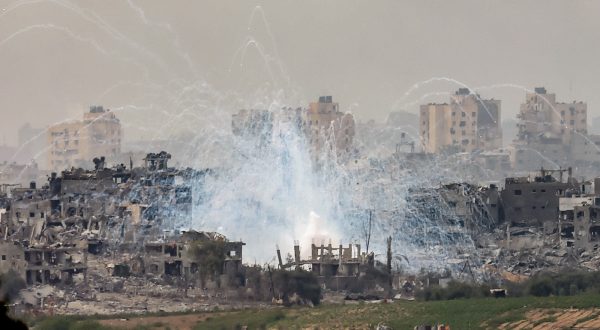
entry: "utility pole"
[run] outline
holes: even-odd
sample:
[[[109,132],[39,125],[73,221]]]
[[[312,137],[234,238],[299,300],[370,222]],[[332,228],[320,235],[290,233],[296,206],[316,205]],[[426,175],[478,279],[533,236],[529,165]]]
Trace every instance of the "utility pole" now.
[[[392,238],[390,235],[387,240],[387,269],[389,278],[389,282],[390,290],[392,289],[392,250],[391,246]]]
[[[275,298],[274,286],[273,281],[272,272],[270,266],[271,265],[267,265],[269,274],[270,284],[270,291],[273,298]]]
[[[369,211],[368,224],[366,228],[364,228],[365,233],[366,247],[366,252],[368,255],[369,251],[369,248],[371,235],[372,227],[372,211],[370,208]]]
[[[279,269],[283,269],[283,265],[282,261],[281,252],[278,245],[276,245],[276,250],[278,259]]]

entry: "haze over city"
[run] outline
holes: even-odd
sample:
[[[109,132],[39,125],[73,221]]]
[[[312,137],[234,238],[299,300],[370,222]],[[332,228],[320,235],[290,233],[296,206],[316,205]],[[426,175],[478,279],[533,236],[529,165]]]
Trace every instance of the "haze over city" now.
[[[17,329],[378,329],[600,329],[600,1],[348,1],[118,0],[94,1],[48,0],[0,0],[0,126],[0,324]]]
[[[429,93],[446,93],[461,86],[454,82],[434,81],[411,91],[413,85],[437,77],[454,79],[475,89],[483,96],[503,100],[504,119],[514,118],[525,92],[517,87],[480,88],[488,86],[514,84],[529,89],[542,85],[560,95],[563,101],[584,100],[590,105],[590,117],[598,116],[599,99],[600,23],[595,15],[600,9],[598,1],[508,1],[500,3],[485,1],[379,1],[375,2],[359,1],[263,1],[259,3],[228,1],[190,1],[174,4],[162,1],[127,2],[121,1],[104,2],[80,1],[75,4],[58,1],[1,1],[2,17],[0,24],[2,81],[0,103],[4,115],[3,143],[15,146],[17,129],[26,122],[41,128],[66,118],[79,117],[91,103],[122,110],[119,117],[132,128],[124,135],[127,141],[153,134],[134,129],[138,122],[150,129],[186,108],[166,97],[187,85],[206,84],[224,100],[206,103],[217,111],[230,111],[266,103],[264,90],[291,106],[303,104],[319,95],[334,95],[343,107],[364,121],[372,118],[382,122],[390,111],[405,110],[416,114],[419,102],[445,99],[441,95],[422,98]],[[207,109],[195,108],[194,112],[202,115]]]

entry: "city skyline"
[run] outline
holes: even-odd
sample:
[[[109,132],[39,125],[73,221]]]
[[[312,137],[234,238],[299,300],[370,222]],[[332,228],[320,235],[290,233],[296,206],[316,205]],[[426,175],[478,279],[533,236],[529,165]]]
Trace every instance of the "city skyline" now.
[[[7,78],[1,87],[0,107],[7,113],[4,140],[9,145],[17,145],[17,129],[27,122],[36,127],[46,127],[58,121],[79,117],[89,105],[100,104],[120,112],[123,123],[132,127],[126,141],[150,135],[141,128],[152,130],[165,120],[171,120],[187,109],[199,115],[236,111],[274,102],[291,106],[304,104],[316,95],[334,95],[342,108],[353,113],[358,121],[383,121],[389,112],[403,110],[417,114],[419,104],[444,100],[455,88],[468,87],[483,97],[503,100],[503,118],[514,118],[526,89],[543,86],[555,92],[565,102],[576,100],[589,103],[590,120],[600,115],[597,77],[600,50],[592,40],[599,40],[600,23],[592,15],[600,9],[597,2],[583,1],[567,5],[562,1],[538,2],[492,4],[488,2],[461,1],[450,4],[435,2],[389,2],[370,4],[357,2],[350,6],[340,6],[338,2],[310,2],[302,7],[292,2],[267,1],[260,5],[216,2],[188,3],[189,11],[182,12],[161,2],[115,2],[113,6],[99,6],[91,2],[72,4],[50,2],[16,3],[5,1],[1,22],[3,71]],[[188,101],[202,106],[181,103],[173,97],[190,85],[197,89]],[[367,26],[362,23],[375,17],[382,22]],[[426,20],[417,19],[409,13],[420,13]],[[227,19],[217,19],[215,13],[226,14]],[[217,39],[211,31],[223,31]]]

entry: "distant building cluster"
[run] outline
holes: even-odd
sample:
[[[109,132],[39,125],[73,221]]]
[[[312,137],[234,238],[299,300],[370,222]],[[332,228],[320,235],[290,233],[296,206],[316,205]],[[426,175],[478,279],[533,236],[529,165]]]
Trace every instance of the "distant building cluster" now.
[[[588,112],[587,103],[574,101],[570,103],[557,102],[555,93],[548,93],[544,87],[538,87],[525,95],[525,102],[521,104],[516,123],[517,132],[511,144],[507,146],[502,146],[501,104],[499,100],[485,99],[465,88],[460,88],[450,99],[449,103],[433,103],[421,105],[419,114],[420,128],[419,134],[421,150],[426,153],[452,155],[464,153],[469,162],[478,163],[484,168],[492,170],[501,170],[507,174],[510,170],[529,171],[542,166],[555,169],[574,165],[581,169],[585,167],[590,168],[600,163],[600,135],[590,134],[588,130]]]
[[[232,131],[234,135],[245,138],[259,147],[271,143],[274,125],[288,125],[288,129],[297,129],[307,141],[313,160],[318,161],[324,153],[332,154],[340,158],[347,156],[353,151],[353,141],[355,133],[355,123],[353,115],[340,111],[338,103],[334,102],[331,96],[320,96],[318,102],[311,102],[308,108],[284,108],[279,111],[274,112],[266,110],[241,110],[232,116]]]

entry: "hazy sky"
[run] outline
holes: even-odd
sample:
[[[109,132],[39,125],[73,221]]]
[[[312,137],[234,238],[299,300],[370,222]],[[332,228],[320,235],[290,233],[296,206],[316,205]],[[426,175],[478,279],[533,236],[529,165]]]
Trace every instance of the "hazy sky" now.
[[[174,130],[178,125],[164,126],[165,120],[190,125],[190,119],[207,122],[215,112],[229,111],[241,107],[259,107],[276,99],[279,104],[302,105],[324,94],[333,95],[343,109],[352,111],[361,119],[383,120],[389,111],[403,109],[416,113],[419,103],[443,100],[448,96],[428,94],[451,92],[460,87],[457,83],[436,80],[410,88],[415,84],[434,78],[451,78],[473,87],[505,84],[500,87],[479,89],[481,96],[502,99],[503,119],[514,117],[525,92],[511,84],[530,88],[543,85],[562,101],[583,100],[588,102],[590,116],[600,116],[600,1],[481,1],[352,1],[348,0],[256,1],[195,0],[185,1],[29,1],[0,1],[0,108],[2,112],[2,134],[8,144],[16,144],[16,129],[26,121],[41,127],[72,117],[79,117],[89,104],[101,104],[117,110],[127,128],[126,139],[152,136],[152,128]]]

